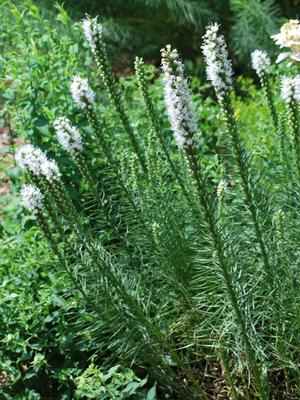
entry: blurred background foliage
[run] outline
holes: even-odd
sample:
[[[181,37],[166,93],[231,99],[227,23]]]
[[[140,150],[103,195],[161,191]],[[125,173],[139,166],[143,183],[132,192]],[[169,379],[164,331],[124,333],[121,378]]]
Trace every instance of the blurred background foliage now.
[[[242,72],[249,71],[249,54],[256,48],[266,48],[272,53],[275,47],[269,36],[278,30],[284,19],[299,17],[300,7],[300,0],[125,0],[66,0],[63,5],[74,20],[80,20],[86,12],[93,16],[99,15],[105,26],[106,35],[112,52],[120,62],[130,63],[135,55],[137,54],[157,63],[159,62],[159,49],[168,43],[178,47],[183,58],[195,60],[200,54],[201,37],[208,22],[216,21],[222,24],[222,30],[230,40],[229,47],[234,50],[232,56],[235,63]],[[35,4],[43,9],[43,13],[53,13],[55,2],[44,0],[35,0]],[[15,4],[24,2],[16,0]]]

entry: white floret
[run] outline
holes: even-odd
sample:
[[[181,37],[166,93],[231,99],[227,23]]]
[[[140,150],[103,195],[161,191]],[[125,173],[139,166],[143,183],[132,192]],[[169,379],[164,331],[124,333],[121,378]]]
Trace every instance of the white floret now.
[[[87,78],[82,78],[79,76],[75,76],[70,87],[70,90],[73,98],[75,102],[81,109],[90,108],[91,108],[93,103],[94,103],[95,95],[94,91],[92,90],[90,86]]]
[[[77,153],[82,151],[83,147],[82,138],[80,133],[78,129],[72,125],[68,119],[64,117],[58,117],[53,124],[57,134],[58,140],[62,147],[73,157],[75,157]]]
[[[265,51],[257,50],[256,50],[252,52],[251,56],[252,62],[252,66],[259,76],[261,76],[265,73],[267,73],[270,67],[271,63],[271,61],[268,55]]]
[[[170,44],[164,49],[162,51],[162,66],[165,102],[169,119],[175,139],[179,148],[182,148],[193,145],[194,141],[194,134],[196,131],[196,125],[194,112],[190,97],[190,92],[187,80],[184,75],[184,68],[176,49],[172,50]]]
[[[203,37],[202,51],[206,61],[206,70],[208,78],[212,83],[215,89],[216,93],[218,97],[223,97],[232,87],[232,79],[233,73],[231,61],[229,59],[225,41],[223,36],[221,35],[218,36],[219,27],[220,26],[216,23],[208,25],[205,35]]]
[[[43,201],[44,197],[39,188],[35,186],[30,184],[27,184],[22,186],[21,193],[21,198],[23,206],[28,209],[31,213],[36,214],[42,209],[43,205]]]

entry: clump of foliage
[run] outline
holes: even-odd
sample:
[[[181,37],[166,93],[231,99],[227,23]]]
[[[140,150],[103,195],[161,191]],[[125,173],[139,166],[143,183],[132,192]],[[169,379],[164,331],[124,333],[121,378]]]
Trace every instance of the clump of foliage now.
[[[37,399],[67,395],[73,392],[75,386],[70,377],[79,373],[85,366],[89,354],[86,346],[80,345],[70,319],[67,315],[77,309],[79,303],[77,294],[73,294],[71,300],[68,294],[68,279],[55,271],[55,262],[41,233],[33,224],[32,218],[21,214],[19,201],[10,195],[1,201],[2,215],[4,219],[1,224],[0,261],[1,298],[0,305],[1,314],[0,321],[0,369],[1,375],[0,396],[4,399]],[[26,232],[20,235],[21,226]],[[7,202],[6,207],[3,200]]]
[[[57,267],[68,279],[80,301],[80,312],[75,325],[83,340],[89,339],[97,353],[109,363],[121,359],[128,364],[135,363],[159,383],[161,394],[181,398],[199,399],[219,396],[267,399],[271,397],[296,398],[298,392],[299,290],[297,237],[300,170],[299,124],[300,75],[284,77],[280,102],[273,94],[272,79],[275,75],[268,55],[260,51],[253,54],[252,59],[262,85],[269,116],[268,122],[263,124],[258,107],[253,111],[251,129],[262,124],[262,136],[269,136],[257,144],[244,135],[245,126],[234,106],[233,73],[224,40],[217,24],[210,25],[203,39],[202,49],[207,65],[207,75],[214,88],[223,129],[216,157],[211,157],[204,144],[207,133],[198,130],[208,127],[194,110],[200,103],[192,101],[189,85],[178,51],[167,45],[162,51],[162,80],[168,117],[174,137],[173,141],[161,102],[153,102],[146,68],[141,57],[135,60],[136,78],[141,97],[130,114],[121,86],[112,71],[103,36],[103,27],[98,21],[87,17],[83,22],[83,31],[95,63],[97,72],[110,103],[105,107],[97,102],[97,95],[86,77],[77,74],[69,84],[81,120],[89,126],[80,130],[73,121],[62,115],[53,115],[52,123],[57,135],[57,141],[70,161],[70,169],[76,171],[76,178],[64,177],[54,157],[55,151],[46,149],[48,154],[29,144],[20,148],[16,155],[17,164],[25,171],[28,182],[22,189],[23,205],[32,212],[55,257]],[[136,114],[135,126],[129,117]]]
[[[82,399],[80,398],[94,399],[96,398],[121,400],[127,398],[145,400],[157,400],[155,384],[150,390],[145,391],[144,387],[147,381],[147,377],[142,380],[137,377],[133,372],[133,371],[127,368],[122,370],[119,365],[115,366],[104,372],[92,362],[82,375],[76,378],[76,387],[75,398]]]

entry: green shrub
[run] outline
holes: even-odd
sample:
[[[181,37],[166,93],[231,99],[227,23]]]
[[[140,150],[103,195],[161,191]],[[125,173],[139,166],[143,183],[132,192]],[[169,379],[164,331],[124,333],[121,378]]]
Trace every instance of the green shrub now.
[[[21,228],[17,225],[15,235],[1,239],[0,268],[1,283],[0,352],[0,370],[5,378],[0,388],[0,397],[6,399],[39,399],[58,396],[63,393],[71,393],[73,386],[69,376],[76,375],[85,364],[83,360],[87,359],[84,347],[78,345],[78,340],[70,319],[66,315],[78,307],[77,295],[73,296],[71,301],[66,298],[68,284],[65,277],[55,272],[54,267],[55,261],[40,233],[36,228],[32,227],[22,234],[17,231]],[[33,221],[25,216],[21,223],[28,227]],[[7,222],[13,219],[6,214],[3,226],[7,229]],[[10,222],[10,236],[13,226]]]

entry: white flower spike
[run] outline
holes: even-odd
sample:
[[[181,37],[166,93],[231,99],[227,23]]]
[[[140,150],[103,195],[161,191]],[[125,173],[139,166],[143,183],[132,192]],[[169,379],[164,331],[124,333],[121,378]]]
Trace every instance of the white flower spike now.
[[[79,76],[75,76],[70,87],[70,90],[73,98],[76,104],[82,109],[88,108],[92,108],[93,102],[94,104],[95,94],[93,90],[92,90],[90,86],[87,78],[82,78]]]
[[[30,172],[38,176],[41,172],[41,164],[47,160],[47,159],[44,153],[38,148],[36,148],[30,144],[26,144],[19,148],[16,153],[15,158],[17,165],[22,169],[26,169]]]
[[[93,53],[94,52],[96,51],[97,42],[102,39],[103,26],[97,20],[98,17],[94,18],[93,19],[87,16],[84,20],[83,18],[82,24],[84,35]]]
[[[52,182],[57,181],[60,179],[61,175],[57,164],[56,161],[52,160],[45,160],[41,165],[41,174],[45,177],[47,181]]]
[[[161,50],[162,56],[162,66],[165,100],[169,118],[175,139],[179,148],[182,148],[193,145],[195,139],[194,134],[196,131],[196,125],[193,107],[190,98],[190,92],[187,80],[184,75],[184,67],[180,59],[176,48],[172,50],[170,45],[167,45],[166,48]]]
[[[296,75],[294,78],[288,77],[283,77],[281,85],[281,96],[284,101],[288,104],[293,100],[294,100],[299,103],[300,101],[300,75]]]
[[[256,50],[251,53],[252,65],[253,69],[254,69],[260,78],[263,74],[268,73],[271,63],[271,61],[268,55],[265,51],[257,50]]]
[[[21,193],[21,198],[23,206],[27,209],[33,214],[35,215],[39,213],[43,206],[43,201],[44,197],[40,190],[36,186],[29,184],[27,184],[22,186]]]
[[[212,83],[215,89],[217,96],[222,98],[232,87],[232,78],[233,74],[231,61],[229,59],[226,44],[223,36],[221,35],[218,36],[219,26],[216,22],[208,25],[205,35],[203,37],[202,51],[206,61],[207,66],[206,69],[208,78]]]
[[[57,163],[53,160],[48,160],[46,156],[40,149],[33,146],[29,144],[26,144],[19,148],[16,153],[15,158],[17,165],[22,169],[27,169],[31,173],[37,176],[42,175],[50,182],[57,180],[61,177]]]
[[[77,128],[73,126],[67,118],[63,117],[59,117],[54,121],[53,125],[56,131],[59,142],[64,149],[73,157],[75,157],[77,153],[82,151],[83,147],[81,134]]]

